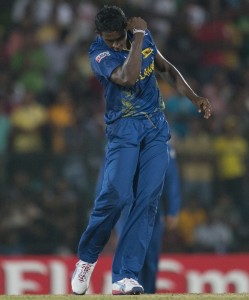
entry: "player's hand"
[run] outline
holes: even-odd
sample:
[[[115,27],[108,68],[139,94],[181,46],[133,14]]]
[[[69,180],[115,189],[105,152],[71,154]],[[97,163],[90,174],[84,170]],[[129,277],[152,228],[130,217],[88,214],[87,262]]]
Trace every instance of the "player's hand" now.
[[[174,216],[168,215],[165,218],[165,224],[166,230],[170,230],[169,231],[176,229],[178,222],[178,216]]]
[[[195,105],[200,113],[204,113],[204,118],[208,119],[211,115],[211,106],[209,101],[208,100],[208,99],[198,96],[196,96],[192,101]]]
[[[133,31],[133,29],[144,30],[148,29],[147,28],[147,24],[145,20],[144,20],[140,17],[133,17],[129,19],[127,23],[127,30],[131,31],[132,33]]]

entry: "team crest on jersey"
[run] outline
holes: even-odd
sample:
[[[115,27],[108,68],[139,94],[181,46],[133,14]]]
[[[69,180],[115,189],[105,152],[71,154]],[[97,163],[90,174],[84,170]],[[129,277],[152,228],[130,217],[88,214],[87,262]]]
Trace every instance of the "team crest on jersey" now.
[[[96,58],[96,60],[99,64],[103,58],[107,56],[110,56],[110,52],[108,51],[107,51],[100,53]]]
[[[147,48],[142,51],[143,56],[144,60],[146,58],[151,54],[152,54],[153,50],[152,48]]]

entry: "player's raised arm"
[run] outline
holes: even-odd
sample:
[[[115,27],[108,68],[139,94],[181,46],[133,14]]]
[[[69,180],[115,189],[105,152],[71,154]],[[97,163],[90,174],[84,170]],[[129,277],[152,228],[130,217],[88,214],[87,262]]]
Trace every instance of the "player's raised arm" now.
[[[128,20],[127,30],[133,32],[133,40],[131,44],[126,46],[129,47],[130,45],[129,53],[126,60],[125,60],[124,64],[114,70],[111,76],[111,80],[116,83],[123,86],[133,86],[136,82],[139,76],[141,69],[142,58],[141,54],[144,35],[147,27],[146,22],[142,18],[138,17],[134,17]],[[113,42],[118,42],[117,40]]]
[[[176,67],[172,65],[169,61],[164,58],[162,54],[158,51],[158,52],[155,58],[155,65],[157,70],[159,71],[163,78],[167,79],[174,84],[179,93],[189,98],[197,108],[199,112],[203,112],[204,114],[204,118],[208,119],[211,115],[211,106],[208,100],[208,99],[198,96],[191,88]]]

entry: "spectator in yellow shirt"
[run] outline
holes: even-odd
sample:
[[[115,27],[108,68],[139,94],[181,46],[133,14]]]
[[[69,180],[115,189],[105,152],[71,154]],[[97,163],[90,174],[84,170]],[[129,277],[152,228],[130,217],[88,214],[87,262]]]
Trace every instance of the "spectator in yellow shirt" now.
[[[218,136],[214,142],[214,147],[216,158],[216,162],[217,170],[220,186],[220,192],[230,195],[235,203],[242,205],[242,208],[245,204],[245,180],[247,172],[247,165],[246,160],[248,153],[248,144],[245,138],[241,135],[239,131],[238,120],[233,116],[229,116],[224,123],[224,129],[223,133]]]

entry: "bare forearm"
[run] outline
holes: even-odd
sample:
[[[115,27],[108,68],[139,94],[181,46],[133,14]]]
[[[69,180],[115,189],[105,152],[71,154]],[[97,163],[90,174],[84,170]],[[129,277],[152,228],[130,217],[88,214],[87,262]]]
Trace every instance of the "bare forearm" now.
[[[129,19],[127,25],[127,31],[133,32],[133,40],[129,54],[125,61],[123,65],[117,68],[113,73],[111,77],[112,81],[120,85],[128,87],[130,86],[134,86],[138,78],[141,71],[142,59],[141,53],[144,35],[147,28],[147,24],[142,18],[138,17],[134,17]]]
[[[168,72],[169,79],[172,81],[175,86],[175,87],[179,93],[185,96],[191,100],[192,100],[196,99],[197,95],[192,89],[186,81],[178,70],[172,65],[170,65]]]
[[[211,115],[211,106],[208,100],[208,99],[198,96],[192,89],[185,80],[181,74],[174,66],[170,64],[168,71],[169,76],[174,83],[176,88],[179,93],[185,96],[191,100],[194,105],[198,108],[198,112],[203,112],[204,116],[204,118],[208,119]]]
[[[160,52],[158,50],[158,54],[155,59],[156,67],[160,74],[165,80],[170,82],[177,90],[179,93],[187,97],[192,100],[198,97],[194,91],[193,91],[176,67],[164,58]]]
[[[123,65],[121,70],[124,81],[129,85],[133,86],[136,82],[138,78],[141,71],[141,66],[142,60],[141,53],[144,34],[140,33],[136,33],[134,36],[134,40],[133,40],[129,54],[124,64]]]
[[[204,116],[204,118],[208,119],[211,115],[211,106],[208,100],[208,99],[198,96],[191,88],[185,80],[181,74],[170,62],[165,59],[159,51],[158,52],[155,58],[155,62],[156,68],[160,73],[163,77],[168,77],[164,79],[172,82],[179,93],[189,98],[197,108],[199,112],[203,112]]]

